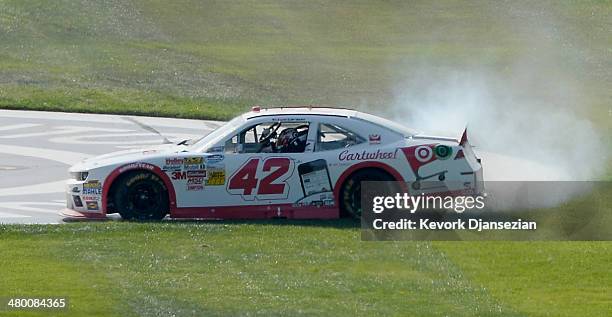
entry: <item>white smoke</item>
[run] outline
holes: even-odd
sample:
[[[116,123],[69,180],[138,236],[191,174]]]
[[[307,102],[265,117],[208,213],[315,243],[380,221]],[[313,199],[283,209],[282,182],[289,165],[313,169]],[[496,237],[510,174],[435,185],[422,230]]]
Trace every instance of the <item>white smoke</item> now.
[[[503,47],[507,54],[495,59],[486,59],[487,54],[464,59],[458,58],[455,64],[446,59],[438,61],[436,56],[422,58],[420,62],[407,58],[404,64],[393,63],[393,69],[401,69],[403,74],[391,87],[394,97],[393,105],[383,115],[428,134],[458,137],[467,125],[470,142],[476,146],[475,152],[482,158],[485,181],[584,181],[601,180],[606,171],[611,149],[600,131],[585,117],[593,106],[593,99],[585,76],[592,73],[593,65],[601,64],[590,50],[575,39],[582,38],[570,32],[580,29],[555,16],[557,11],[546,8],[529,8],[513,2],[495,2],[490,10],[483,10],[482,14],[489,14],[496,23],[492,28],[505,31],[497,34],[506,34],[509,38],[482,39],[479,33],[472,37],[467,33],[463,41],[478,47]],[[590,183],[570,182],[545,183],[539,188],[532,186],[530,198],[525,198],[525,187],[519,183],[494,182],[487,191],[495,196],[501,209],[515,208],[552,207],[588,191]],[[444,41],[445,37],[434,33],[429,35],[432,41]]]
[[[542,95],[537,84],[522,80],[526,76],[502,76],[476,71],[454,71],[437,74],[428,69],[410,72],[414,76],[398,85],[395,103],[391,110],[392,116],[428,134],[432,133],[459,137],[464,127],[467,126],[471,142],[482,157],[486,180],[539,180],[543,181],[560,180],[596,180],[605,170],[609,150],[589,120],[580,118],[571,105],[581,102],[574,90],[562,90],[555,94]],[[560,81],[551,78],[552,83]]]
[[[520,68],[521,74],[502,75],[475,70],[435,72],[427,68],[411,71],[411,77],[403,81],[397,86],[395,103],[387,115],[426,134],[459,137],[467,125],[470,143],[476,146],[475,151],[482,160],[487,191],[490,196],[488,207],[504,210],[555,206],[589,191],[590,184],[582,182],[558,182],[572,181],[597,180],[605,171],[609,150],[591,122],[582,118],[576,113],[574,105],[580,105],[580,96],[575,89],[563,89],[553,94],[542,94],[539,83],[523,79],[527,76],[526,68]],[[507,181],[558,181],[555,183],[520,183]],[[559,84],[565,83],[556,79]]]

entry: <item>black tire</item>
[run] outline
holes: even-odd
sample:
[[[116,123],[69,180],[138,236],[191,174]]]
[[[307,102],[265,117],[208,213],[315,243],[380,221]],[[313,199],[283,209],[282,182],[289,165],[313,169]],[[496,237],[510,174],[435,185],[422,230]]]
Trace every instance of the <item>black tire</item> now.
[[[113,199],[115,208],[124,220],[162,220],[169,211],[169,203],[168,192],[163,180],[156,175],[145,171],[135,171],[127,174],[118,179],[116,184],[113,185],[114,189]]]
[[[392,176],[385,172],[377,169],[363,169],[354,173],[344,182],[340,191],[340,195],[339,199],[340,203],[340,217],[351,217],[356,219],[360,219],[362,210],[361,205],[361,181],[396,181]]]

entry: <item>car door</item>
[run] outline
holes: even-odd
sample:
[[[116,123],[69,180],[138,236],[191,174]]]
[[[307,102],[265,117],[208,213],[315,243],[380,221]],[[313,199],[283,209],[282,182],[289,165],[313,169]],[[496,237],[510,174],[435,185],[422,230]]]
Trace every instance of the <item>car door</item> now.
[[[225,151],[225,167],[227,174],[226,192],[221,202],[225,205],[285,205],[294,203],[303,197],[298,168],[299,165],[312,155],[312,149],[311,122],[303,118],[265,118],[254,123],[226,140],[224,147]]]

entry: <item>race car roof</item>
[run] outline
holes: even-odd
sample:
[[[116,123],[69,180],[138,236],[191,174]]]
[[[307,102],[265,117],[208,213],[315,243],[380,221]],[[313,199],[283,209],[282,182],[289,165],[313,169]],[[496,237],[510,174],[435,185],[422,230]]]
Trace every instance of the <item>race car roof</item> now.
[[[356,115],[357,111],[349,109],[337,108],[313,107],[281,107],[277,108],[260,108],[260,110],[255,110],[244,114],[246,120],[247,119],[263,116],[284,115],[330,115],[350,117]]]
[[[291,107],[269,108],[260,108],[254,107],[255,110],[244,114],[243,118],[247,120],[250,119],[263,116],[288,115],[321,115],[326,116],[353,117],[368,121],[387,128],[401,133],[407,136],[411,136],[417,134],[417,132],[396,122],[373,115],[350,109],[342,108],[318,107]]]

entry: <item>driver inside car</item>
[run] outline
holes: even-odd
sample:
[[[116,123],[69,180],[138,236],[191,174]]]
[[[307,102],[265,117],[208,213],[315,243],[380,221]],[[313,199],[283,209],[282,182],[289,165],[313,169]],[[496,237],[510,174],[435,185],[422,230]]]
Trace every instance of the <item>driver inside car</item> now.
[[[279,136],[276,142],[276,148],[277,152],[282,153],[299,153],[304,152],[307,143],[308,127],[309,126],[305,125],[294,128],[288,128],[282,131]]]
[[[299,153],[304,151],[306,146],[306,141],[308,133],[308,125],[303,125],[293,128],[294,127],[289,127],[282,130],[277,134],[282,124],[278,122],[263,130],[260,139],[260,153]]]

